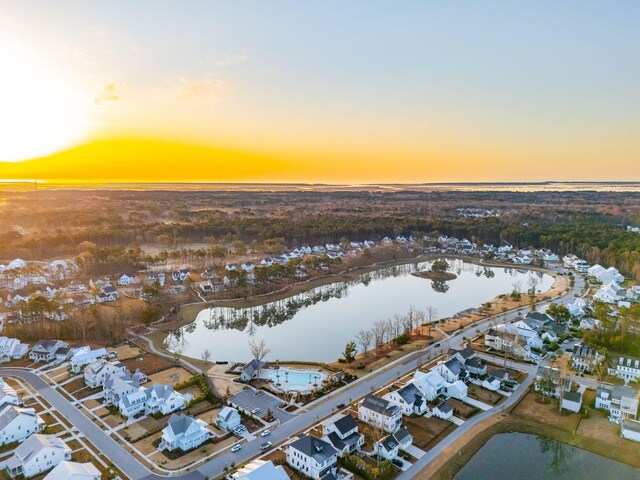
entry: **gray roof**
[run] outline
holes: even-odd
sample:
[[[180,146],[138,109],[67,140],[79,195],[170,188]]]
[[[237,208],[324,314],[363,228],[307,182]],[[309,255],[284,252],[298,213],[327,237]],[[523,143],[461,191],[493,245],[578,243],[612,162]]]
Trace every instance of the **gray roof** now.
[[[618,400],[622,398],[623,396],[629,398],[638,398],[639,392],[634,388],[629,386],[615,385],[612,391],[612,398]]]
[[[397,392],[405,402],[411,405],[418,403],[418,404],[422,403],[423,397],[421,393],[417,387],[412,383],[408,384]]]
[[[388,401],[374,394],[370,394],[365,397],[361,406],[381,414],[389,417],[395,415],[399,413],[399,409]]]
[[[173,432],[175,436],[182,434],[187,431],[195,419],[193,417],[183,414],[172,414],[168,421],[168,426]]]
[[[317,462],[322,463],[334,457],[337,453],[336,449],[330,444],[313,436],[307,435],[303,435],[297,440],[290,444],[290,447],[296,449],[306,456],[314,458]]]
[[[464,371],[464,364],[461,363],[458,359],[454,357],[445,362],[445,366],[455,375],[459,377],[460,373]]]
[[[582,395],[577,392],[569,391],[564,393],[564,400],[573,401],[571,402],[580,403],[582,402]]]
[[[14,457],[22,463],[28,462],[30,458],[45,448],[68,448],[63,440],[53,435],[34,434],[21,443],[14,451]]]
[[[350,415],[347,415],[334,422],[335,427],[341,434],[345,434],[355,428],[357,429],[357,424],[354,418]]]
[[[263,368],[266,363],[266,362],[253,359],[242,367],[242,371],[248,375],[250,377],[252,377],[255,372]]]
[[[446,413],[448,413],[453,410],[453,406],[446,401],[441,402],[436,408],[438,408],[441,412]]]
[[[640,433],[640,422],[627,419],[623,420],[622,425],[624,430],[629,430],[638,433]]]
[[[502,369],[498,369],[492,368],[487,371],[487,373],[491,376],[493,376],[498,379],[501,380],[508,376],[508,374],[506,370]]]
[[[55,347],[58,346],[59,342],[58,340],[40,340],[33,346],[32,351],[35,351],[48,353],[52,353],[55,351]],[[67,344],[61,342],[62,346]]]
[[[392,451],[394,449],[400,444],[405,441],[406,437],[412,437],[406,428],[402,428],[397,432],[387,436],[381,441],[381,445],[388,451]]]

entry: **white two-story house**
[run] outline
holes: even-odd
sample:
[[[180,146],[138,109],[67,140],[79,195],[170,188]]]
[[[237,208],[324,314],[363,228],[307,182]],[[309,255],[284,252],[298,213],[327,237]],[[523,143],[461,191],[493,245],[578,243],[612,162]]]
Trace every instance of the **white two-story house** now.
[[[308,435],[302,435],[298,439],[287,446],[286,453],[286,461],[292,468],[313,479],[318,480],[329,474],[336,475],[338,453],[332,445],[318,438]]]
[[[178,449],[184,451],[191,450],[198,447],[208,440],[213,437],[213,433],[207,427],[206,422],[184,414],[174,414],[169,418],[167,426],[163,429],[159,449],[172,451]]]
[[[43,430],[45,423],[33,408],[23,408],[15,405],[5,404],[1,406],[0,417],[0,445],[10,444],[16,442],[22,442],[33,434]]]
[[[414,383],[409,383],[402,387],[403,388],[392,387],[391,391],[383,397],[385,399],[389,401],[393,404],[399,407],[404,415],[422,415],[428,411],[427,403],[419,389],[418,389]]]
[[[28,478],[38,475],[53,468],[63,461],[67,460],[71,460],[71,450],[63,440],[53,435],[34,434],[19,445],[15,450],[13,455],[5,463],[5,467],[8,474],[11,478],[21,477]]]
[[[364,443],[364,435],[359,433],[357,424],[354,418],[350,415],[346,415],[335,421],[327,423],[323,425],[323,439],[330,443],[338,452],[339,455],[341,456],[347,453],[353,453],[359,450]]]
[[[608,373],[619,377],[626,381],[638,381],[640,378],[640,359],[629,357],[621,356],[613,359],[612,363],[609,364]]]
[[[402,412],[400,408],[392,404],[391,402],[373,394],[368,394],[359,406],[358,411],[358,418],[362,421],[387,432],[394,433],[401,428]]]
[[[608,410],[610,414],[609,419],[615,423],[619,423],[624,420],[629,419],[635,420],[638,412],[640,392],[633,388],[628,386],[621,386],[617,385],[610,388],[604,388],[600,387],[596,389],[595,407]]]

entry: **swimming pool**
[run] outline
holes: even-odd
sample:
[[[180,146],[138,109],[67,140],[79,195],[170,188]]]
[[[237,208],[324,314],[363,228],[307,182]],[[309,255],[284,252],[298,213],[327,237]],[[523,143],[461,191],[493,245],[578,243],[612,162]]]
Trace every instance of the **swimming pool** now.
[[[324,372],[315,370],[301,370],[290,368],[283,367],[276,369],[267,369],[263,371],[261,377],[270,381],[276,389],[283,391],[298,391],[298,392],[315,390],[322,387],[324,381],[328,380],[328,374]]]

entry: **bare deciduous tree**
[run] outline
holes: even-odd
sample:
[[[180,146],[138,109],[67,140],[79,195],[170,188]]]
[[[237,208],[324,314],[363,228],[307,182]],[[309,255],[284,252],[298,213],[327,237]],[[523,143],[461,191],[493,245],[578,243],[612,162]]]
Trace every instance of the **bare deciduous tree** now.
[[[374,335],[372,331],[368,330],[362,330],[356,335],[356,340],[361,349],[362,353],[366,358],[368,350],[371,346],[374,339]]]

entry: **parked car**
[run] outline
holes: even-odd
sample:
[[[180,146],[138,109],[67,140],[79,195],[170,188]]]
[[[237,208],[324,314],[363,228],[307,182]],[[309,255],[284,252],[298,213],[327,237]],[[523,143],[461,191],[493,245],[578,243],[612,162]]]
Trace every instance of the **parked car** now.
[[[265,429],[267,430],[262,431],[260,435],[263,437],[265,437],[269,435],[271,434],[269,433],[271,433],[269,429]]]
[[[240,444],[236,444],[231,448],[231,452],[234,453],[240,450],[241,450],[242,446]]]
[[[400,468],[402,468],[404,464],[403,463],[402,461],[397,458],[393,458],[395,459],[392,459],[392,464]]]
[[[243,430],[238,427],[235,428],[231,431],[237,435],[241,435],[243,432]]]
[[[440,345],[439,341],[437,344],[436,342],[433,346],[437,348],[437,347],[441,346]]]
[[[345,408],[346,405],[344,403],[340,403],[336,405],[336,409],[341,409]]]
[[[237,428],[241,430],[241,431],[245,431],[247,430],[246,426],[245,426],[241,424],[236,427]]]
[[[265,450],[271,447],[273,443],[268,441],[261,444],[260,447],[261,450]]]

